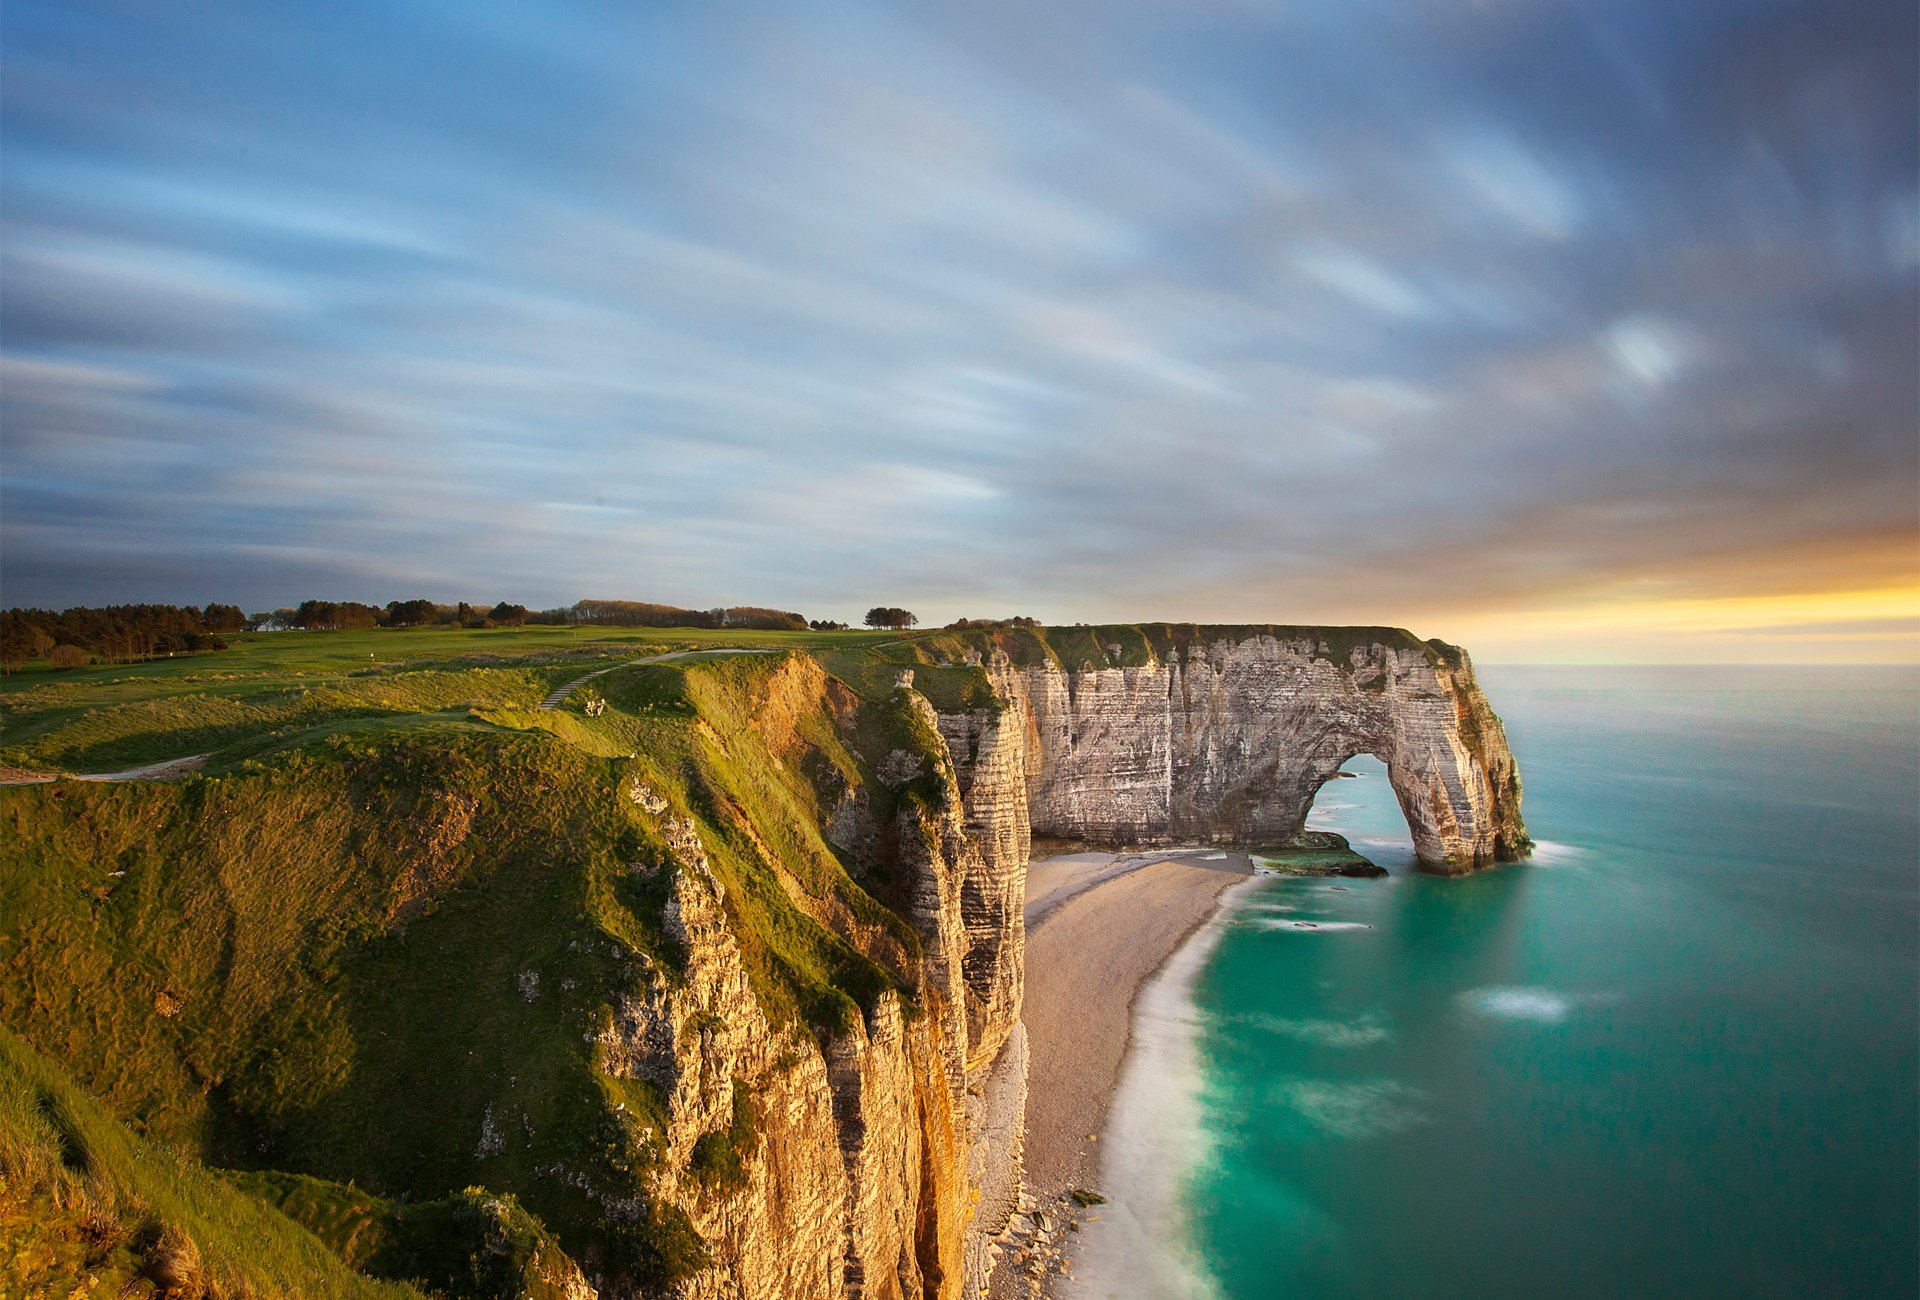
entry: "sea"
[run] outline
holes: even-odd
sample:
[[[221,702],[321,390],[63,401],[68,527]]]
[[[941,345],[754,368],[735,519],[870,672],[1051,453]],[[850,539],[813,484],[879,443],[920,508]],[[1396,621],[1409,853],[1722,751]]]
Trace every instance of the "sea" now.
[[[1382,880],[1256,879],[1235,888],[1218,918],[1144,991],[1106,1142],[1102,1205],[1089,1213],[1068,1294],[1087,1297],[1332,1300],[1905,1297],[1920,1295],[1920,669],[1905,667],[1494,667],[1479,672],[1520,766],[1533,859],[1454,881],[1415,874],[1406,828],[1378,759],[1360,757],[1318,794],[1308,826],[1339,831],[1392,873]]]

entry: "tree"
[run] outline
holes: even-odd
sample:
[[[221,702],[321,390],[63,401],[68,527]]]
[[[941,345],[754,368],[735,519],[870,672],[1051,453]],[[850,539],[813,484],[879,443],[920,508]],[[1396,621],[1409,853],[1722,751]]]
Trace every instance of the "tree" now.
[[[433,622],[439,610],[433,601],[426,599],[413,600],[389,602],[385,609],[385,622],[390,626],[419,626]]]
[[[761,630],[790,631],[807,630],[807,620],[799,613],[759,607],[737,606],[714,612],[720,615],[719,626]]]
[[[918,618],[908,610],[895,607],[876,607],[866,612],[865,621],[866,626],[874,628],[897,629],[911,628],[917,624]]]
[[[352,628],[370,628],[377,625],[381,611],[375,607],[352,601],[335,602],[309,599],[303,602],[294,613],[294,622],[297,626],[312,630],[326,630]]]
[[[51,667],[58,669],[68,669],[85,665],[92,658],[84,648],[69,644],[61,644],[52,647],[47,656]]]
[[[527,620],[529,612],[525,606],[502,601],[494,606],[486,617],[498,626],[518,626]]]
[[[53,640],[42,627],[28,620],[24,611],[10,610],[0,615],[0,666],[9,672],[18,671],[28,659],[45,655],[53,644]]]
[[[212,633],[245,630],[249,621],[248,616],[240,607],[230,604],[208,603],[201,612],[200,621],[204,631]]]

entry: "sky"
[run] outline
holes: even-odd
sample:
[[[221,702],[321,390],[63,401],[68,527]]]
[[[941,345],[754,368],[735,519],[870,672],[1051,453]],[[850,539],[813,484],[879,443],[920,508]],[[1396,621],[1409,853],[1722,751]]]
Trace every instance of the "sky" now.
[[[856,621],[871,604],[905,605],[931,624],[958,617],[1393,624],[1466,644],[1481,661],[1920,660],[1920,23],[1911,0],[1135,0],[894,4],[249,3],[9,0],[0,14],[0,604],[58,606],[139,599],[283,606],[304,598],[749,603]]]

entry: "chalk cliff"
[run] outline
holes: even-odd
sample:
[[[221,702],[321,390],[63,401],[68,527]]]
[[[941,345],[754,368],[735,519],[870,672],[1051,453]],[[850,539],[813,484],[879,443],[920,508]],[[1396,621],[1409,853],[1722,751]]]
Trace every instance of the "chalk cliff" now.
[[[1367,752],[1383,759],[1424,867],[1451,875],[1523,857],[1531,847],[1520,816],[1521,783],[1501,725],[1481,691],[1465,651],[1395,629],[1157,628],[982,632],[921,642],[928,688],[951,704],[941,712],[913,693],[915,712],[937,726],[946,753],[940,782],[946,888],[936,909],[930,888],[915,918],[923,932],[959,942],[959,983],[946,996],[965,1005],[965,1036],[971,1100],[972,1185],[982,1190],[968,1236],[968,1286],[984,1284],[993,1261],[988,1242],[1004,1229],[1018,1198],[1018,1149],[1003,1120],[1023,1105],[1025,1050],[1018,1026],[1024,979],[1024,891],[1030,835],[1040,833],[1112,845],[1182,842],[1280,846],[1299,837],[1314,796],[1348,758]],[[957,689],[970,674],[983,677],[985,689]],[[961,838],[952,834],[956,802]]]
[[[997,708],[1009,710],[1023,734],[1027,821],[1034,832],[1109,844],[1194,843],[1278,845],[1299,835],[1315,793],[1348,758],[1367,752],[1384,760],[1423,866],[1450,875],[1524,856],[1530,846],[1520,816],[1520,781],[1500,723],[1483,696],[1464,650],[1390,629],[1221,629],[1156,627],[1104,642],[1098,629],[1074,639],[1064,656],[1048,639],[990,637],[968,653],[993,683]],[[996,786],[986,799],[992,807],[1006,799]],[[957,723],[946,724],[950,737],[964,734]]]

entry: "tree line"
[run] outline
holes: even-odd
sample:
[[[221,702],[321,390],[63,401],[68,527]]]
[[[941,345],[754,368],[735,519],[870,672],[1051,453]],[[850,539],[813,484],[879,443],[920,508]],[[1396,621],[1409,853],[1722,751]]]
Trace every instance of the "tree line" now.
[[[16,607],[0,612],[0,665],[13,672],[31,658],[47,657],[56,667],[70,667],[96,659],[111,663],[130,662],[164,655],[222,649],[227,645],[220,635],[248,628],[251,619],[239,606],[211,603],[203,607],[148,604],[77,607],[59,611]]]
[[[328,630],[381,627],[456,626],[472,628],[514,626],[535,620],[526,606],[503,601],[489,608],[462,601],[455,604],[442,604],[424,599],[388,602],[384,607],[349,601],[305,600],[298,606],[255,615],[255,628],[269,630],[289,629]]]
[[[809,628],[809,621],[800,613],[748,606],[694,610],[667,605],[625,600],[582,600],[564,609],[547,611],[532,621],[611,626],[722,628],[758,630],[803,631]]]
[[[164,656],[222,650],[228,646],[222,635],[247,630],[330,630],[428,626],[482,628],[519,626],[524,624],[803,631],[845,631],[847,624],[771,608],[742,606],[696,610],[664,604],[621,600],[581,600],[569,606],[537,611],[505,600],[489,607],[461,601],[450,605],[423,598],[377,604],[311,599],[292,606],[248,614],[238,605],[211,603],[204,606],[137,604],[55,610],[18,607],[0,611],[0,670],[17,671],[30,660],[44,658],[55,667],[73,667],[90,662],[123,663]],[[909,610],[878,606],[865,615],[869,628],[912,628],[919,621]]]

